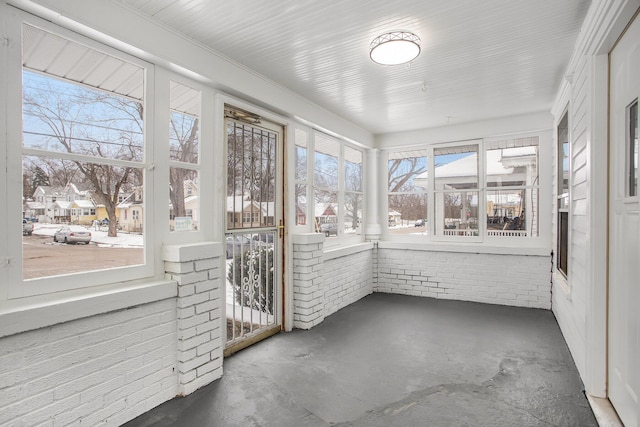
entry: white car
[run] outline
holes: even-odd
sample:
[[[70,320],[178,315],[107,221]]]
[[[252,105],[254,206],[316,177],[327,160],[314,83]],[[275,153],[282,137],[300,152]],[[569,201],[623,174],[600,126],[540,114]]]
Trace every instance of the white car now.
[[[74,243],[79,243],[90,244],[92,234],[88,231],[80,231],[72,230],[67,226],[63,226],[54,233],[53,238],[54,242]]]

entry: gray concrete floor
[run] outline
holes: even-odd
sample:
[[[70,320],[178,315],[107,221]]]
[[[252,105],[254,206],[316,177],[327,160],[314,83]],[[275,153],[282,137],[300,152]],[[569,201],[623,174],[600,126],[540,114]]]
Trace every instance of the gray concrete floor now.
[[[331,316],[312,330],[281,333],[225,359],[223,378],[184,398],[176,398],[131,421],[127,426],[367,426],[598,426],[584,394],[576,368],[553,315],[550,311],[384,294],[373,294]]]

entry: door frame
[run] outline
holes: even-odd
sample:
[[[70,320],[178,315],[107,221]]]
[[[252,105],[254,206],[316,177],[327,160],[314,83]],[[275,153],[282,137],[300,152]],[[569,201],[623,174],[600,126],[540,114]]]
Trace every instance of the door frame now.
[[[280,168],[282,168],[282,217],[284,221],[284,231],[282,241],[282,261],[280,277],[282,281],[280,299],[281,303],[280,312],[281,326],[280,330],[291,331],[293,322],[293,299],[291,270],[292,272],[292,245],[290,241],[288,224],[292,224],[289,219],[293,214],[290,208],[288,186],[290,170],[289,163],[291,157],[289,153],[294,127],[291,120],[268,110],[222,92],[217,92],[215,99],[215,109],[216,113],[215,122],[218,138],[215,145],[222,148],[222,156],[218,151],[219,159],[213,159],[212,164],[217,165],[219,171],[215,173],[216,179],[216,192],[219,196],[215,210],[222,220],[216,221],[214,233],[216,240],[225,243],[226,219],[226,151],[227,139],[224,112],[226,104],[255,114],[283,127]],[[226,344],[226,303],[222,305],[221,325],[223,332],[223,339]],[[220,267],[222,271],[226,271],[225,258],[221,257]],[[247,345],[234,347],[234,352],[255,342],[247,339]],[[277,329],[272,334],[278,333]]]
[[[610,365],[610,357],[609,353],[611,348],[610,322],[611,302],[609,296],[611,289],[610,273],[615,266],[610,256],[611,252],[611,239],[613,235],[613,230],[615,226],[611,214],[612,210],[611,206],[615,201],[615,195],[611,195],[612,183],[616,181],[620,181],[618,175],[614,176],[614,170],[617,174],[620,165],[614,164],[618,160],[626,160],[621,158],[620,151],[620,147],[613,148],[613,142],[611,139],[611,131],[612,127],[611,118],[612,109],[611,94],[612,81],[611,64],[611,55],[625,35],[632,24],[640,25],[640,5],[636,0],[635,10],[630,11],[629,15],[621,15],[628,18],[623,20],[624,26],[609,50],[607,57],[608,61],[607,66],[607,74],[608,78],[607,83],[607,122],[608,126],[607,133],[607,163],[609,167],[607,175],[607,234],[606,238],[607,258],[607,296],[606,300],[607,320],[606,361],[606,377],[607,399],[610,399],[609,379],[611,378]],[[614,410],[615,409],[614,403],[608,400]],[[626,174],[626,164],[621,166],[623,166]],[[613,156],[614,154],[618,154],[614,160]],[[637,412],[635,416],[640,416]],[[629,2],[630,5],[635,2]]]

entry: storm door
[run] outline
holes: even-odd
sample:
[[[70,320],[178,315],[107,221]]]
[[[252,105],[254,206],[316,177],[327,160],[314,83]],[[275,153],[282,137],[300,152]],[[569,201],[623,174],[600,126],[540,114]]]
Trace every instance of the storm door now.
[[[225,250],[226,254],[226,309],[227,327],[225,353],[227,355],[280,331],[282,314],[282,189],[282,153],[283,127],[249,112],[225,106],[225,124],[227,140],[227,180]]]

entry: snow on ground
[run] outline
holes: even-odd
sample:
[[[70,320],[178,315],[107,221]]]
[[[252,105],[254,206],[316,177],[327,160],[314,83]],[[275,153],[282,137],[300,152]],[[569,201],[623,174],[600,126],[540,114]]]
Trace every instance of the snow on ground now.
[[[92,235],[92,242],[102,247],[133,248],[143,248],[143,236],[140,234],[131,234],[120,231],[118,231],[118,237],[109,237],[105,227],[101,227],[101,229],[96,230],[95,227],[87,227],[79,225],[68,225],[72,231],[90,231]],[[53,237],[54,233],[62,226],[58,224],[48,224],[34,223],[34,230],[33,234],[43,236],[49,236]]]
[[[92,235],[92,242],[97,244],[102,247],[127,248],[143,247],[143,236],[140,234],[130,234],[119,231],[117,237],[109,237],[105,228],[101,227],[97,230],[92,226],[87,227],[79,225],[69,225],[71,230],[84,231],[90,231]],[[273,321],[273,316],[269,316],[256,310],[252,310],[246,307],[240,307],[236,305],[235,312],[235,317],[239,320],[241,319],[245,321],[252,319],[256,320],[260,319],[264,323],[266,319],[270,325]],[[34,223],[34,235],[53,237],[55,232],[62,226],[58,224],[52,224]],[[227,278],[225,292],[227,304],[227,317],[234,318],[234,304],[233,287]],[[232,260],[226,260],[227,268]]]

